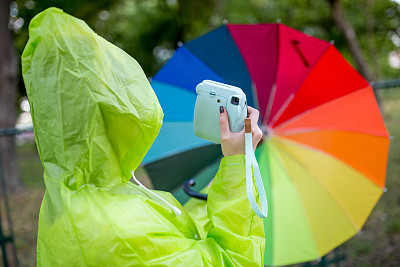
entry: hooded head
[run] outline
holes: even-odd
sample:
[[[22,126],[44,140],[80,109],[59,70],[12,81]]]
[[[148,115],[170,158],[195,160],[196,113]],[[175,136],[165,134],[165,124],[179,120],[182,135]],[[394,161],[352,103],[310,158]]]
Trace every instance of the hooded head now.
[[[163,114],[157,98],[139,64],[130,56],[95,33],[82,21],[71,16],[56,8],[50,8],[39,14],[32,20],[29,29],[29,39],[22,56],[22,69],[32,114],[36,142],[43,166],[45,179],[64,183],[68,188],[77,189],[86,183],[102,187],[129,180],[130,175],[129,171],[137,168],[159,132],[162,122]]]

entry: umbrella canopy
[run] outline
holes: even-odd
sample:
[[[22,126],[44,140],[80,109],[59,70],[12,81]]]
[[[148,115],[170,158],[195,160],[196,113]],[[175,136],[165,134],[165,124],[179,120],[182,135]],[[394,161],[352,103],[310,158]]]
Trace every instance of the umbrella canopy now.
[[[236,25],[226,24],[180,47],[166,65],[155,75],[152,84],[165,114],[164,123],[159,136],[145,158],[150,175],[155,180],[156,169],[160,173],[159,180],[169,183],[170,175],[166,166],[173,167],[173,163],[185,166],[192,172],[187,178],[194,176],[197,172],[220,157],[219,147],[198,138],[193,134],[192,125],[196,85],[204,79],[219,81],[240,87],[246,93],[249,105],[260,109],[261,125],[265,135],[263,143],[256,152],[269,202],[269,216],[265,221],[266,238],[265,265],[282,265],[318,259],[360,231],[370,213],[384,191],[389,138],[371,87],[367,81],[343,58],[333,44],[307,35],[281,24]]]

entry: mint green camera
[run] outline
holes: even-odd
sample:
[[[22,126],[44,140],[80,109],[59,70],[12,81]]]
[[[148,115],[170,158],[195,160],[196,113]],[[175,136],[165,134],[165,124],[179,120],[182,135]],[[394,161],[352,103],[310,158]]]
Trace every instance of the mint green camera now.
[[[244,120],[247,116],[247,105],[246,96],[240,88],[233,86],[209,80],[205,80],[198,84],[196,88],[197,97],[195,107],[193,125],[195,134],[200,138],[219,144],[220,142],[219,113],[220,106],[225,107],[229,118],[229,127],[232,132],[238,132],[242,130],[244,126]]]

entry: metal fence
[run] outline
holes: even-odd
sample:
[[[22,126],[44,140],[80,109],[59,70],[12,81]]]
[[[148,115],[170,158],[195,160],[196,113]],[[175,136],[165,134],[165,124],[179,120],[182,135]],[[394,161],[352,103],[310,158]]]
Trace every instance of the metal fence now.
[[[1,149],[1,141],[0,143],[0,185],[1,189],[0,202],[3,205],[0,205],[0,242],[2,257],[3,266],[8,267],[10,258],[12,258],[13,266],[18,266],[18,260],[14,237],[13,227],[11,217],[11,215],[7,191],[6,181],[4,176],[3,163]],[[33,128],[29,128],[21,130],[14,128],[8,128],[6,129],[0,129],[0,138],[7,136],[16,136],[28,132],[33,132]]]
[[[400,79],[395,79],[391,80],[387,80],[374,82],[371,82],[372,87],[375,89],[383,89],[387,88],[400,87]]]

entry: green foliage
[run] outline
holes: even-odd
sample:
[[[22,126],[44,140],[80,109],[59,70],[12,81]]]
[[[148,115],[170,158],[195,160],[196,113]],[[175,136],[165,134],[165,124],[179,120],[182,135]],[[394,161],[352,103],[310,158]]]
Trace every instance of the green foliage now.
[[[271,23],[279,21],[306,33],[325,40],[334,40],[336,46],[352,64],[353,60],[342,35],[333,20],[330,7],[327,1],[299,1],[291,0],[269,1],[254,0],[246,1],[239,0],[221,1],[213,0],[201,1],[175,0],[163,1],[159,0],[137,1],[123,0],[110,11],[110,18],[106,23],[104,31],[100,33],[119,45],[138,60],[143,67],[147,75],[152,76],[165,62],[179,41],[189,41],[219,26],[225,22],[234,23]],[[370,0],[342,0],[344,14],[356,33],[361,47],[370,66],[376,73],[376,77],[388,79],[398,77],[399,70],[389,66],[388,61],[389,52],[399,50],[391,39],[393,35],[400,36],[400,7],[396,2],[389,0],[374,1]],[[369,33],[367,23],[370,19],[372,24],[372,33]],[[161,51],[164,57],[156,55]]]
[[[110,10],[110,16],[109,20],[105,21],[105,27],[98,32],[132,55],[141,65],[147,74],[154,74],[165,62],[165,60],[157,60],[154,54],[154,49],[158,46],[165,53],[171,55],[176,47],[176,43],[180,37],[180,25],[178,25],[177,12],[164,1],[121,1],[117,8]]]
[[[221,23],[223,19],[227,19],[231,23],[269,23],[279,21],[287,25],[314,36],[326,40],[335,40],[335,45],[348,60],[352,63],[353,61],[344,39],[340,31],[334,23],[328,1],[299,1],[291,0],[269,1],[261,1],[257,0],[247,1],[234,0],[232,1],[226,1],[224,6],[219,14],[214,14],[213,22],[217,22]],[[393,34],[400,37],[400,4],[390,0],[368,1],[373,3],[371,6],[367,6],[368,0],[343,0],[341,1],[346,18],[355,31],[364,55],[372,68],[378,64],[378,72],[376,76],[387,79],[399,77],[399,70],[389,66],[388,62],[388,58],[390,51],[399,50],[390,38]],[[377,52],[377,62],[373,62],[372,56],[373,52],[368,44],[368,38],[373,38],[372,43],[376,46]],[[367,20],[372,18],[373,28],[373,35],[368,37],[367,28]]]
[[[351,1],[347,0],[343,2],[343,9],[349,22],[356,32],[360,45],[369,64],[371,69],[378,68],[379,73],[376,73],[376,76],[381,79],[399,78],[399,69],[392,68],[388,63],[388,58],[390,51],[395,51],[396,49],[399,53],[400,45],[396,46],[391,39],[393,34],[400,37],[400,5],[394,1],[372,0],[372,6],[365,5],[368,0],[363,0]],[[377,52],[377,66],[372,65],[374,64],[372,57],[373,52],[368,44],[368,38],[372,38],[371,42],[376,46]],[[367,27],[368,18],[372,20],[373,28],[373,35],[368,37]],[[346,48],[344,46],[341,50]]]
[[[173,53],[177,47],[179,42],[183,42],[191,39],[197,37],[200,33],[204,33],[209,30],[207,26],[208,19],[211,15],[210,1],[189,1],[185,0],[175,1],[154,0],[142,1],[134,1],[122,0],[116,8],[110,10],[110,17],[105,23],[105,27],[98,32],[119,46],[133,56],[141,65],[147,75],[151,76],[155,74]]]
[[[104,0],[100,1],[92,0],[83,1],[73,0],[66,1],[62,0],[17,0],[18,16],[13,19],[24,18],[24,25],[15,31],[15,45],[20,56],[28,38],[27,26],[34,15],[51,6],[59,7],[68,13],[84,20],[98,33],[130,54],[140,63],[148,76],[153,76],[169,58],[177,47],[179,42],[185,42],[195,38],[219,26],[225,22],[234,23],[271,23],[279,21],[306,33],[325,40],[334,40],[336,46],[347,59],[352,63],[352,58],[343,37],[333,20],[330,7],[328,1],[310,1],[283,0],[277,1],[251,0],[247,1],[237,0],[207,0],[201,1],[179,0]],[[391,67],[388,62],[389,52],[400,50],[391,39],[400,39],[400,4],[390,0],[341,0],[344,13],[347,19],[356,32],[361,47],[370,67],[379,79],[399,78],[399,70]],[[368,20],[372,23],[372,33],[368,32]],[[20,90],[23,95],[24,89],[21,79]]]
[[[15,0],[10,7],[10,14],[12,9],[17,10],[16,16],[10,18],[9,28],[13,29],[14,33],[14,42],[18,58],[18,63],[19,75],[18,79],[19,95],[26,95],[25,88],[23,82],[21,70],[20,60],[19,60],[29,36],[28,35],[28,29],[29,23],[33,17],[37,14],[50,7],[57,7],[74,16],[84,20],[92,27],[97,20],[98,15],[100,11],[110,8],[117,3],[118,0],[101,0],[103,1],[89,0],[84,1],[76,0],[41,0],[37,1],[31,0]],[[14,23],[19,19],[23,19],[21,28]],[[21,26],[21,20],[20,21]]]

